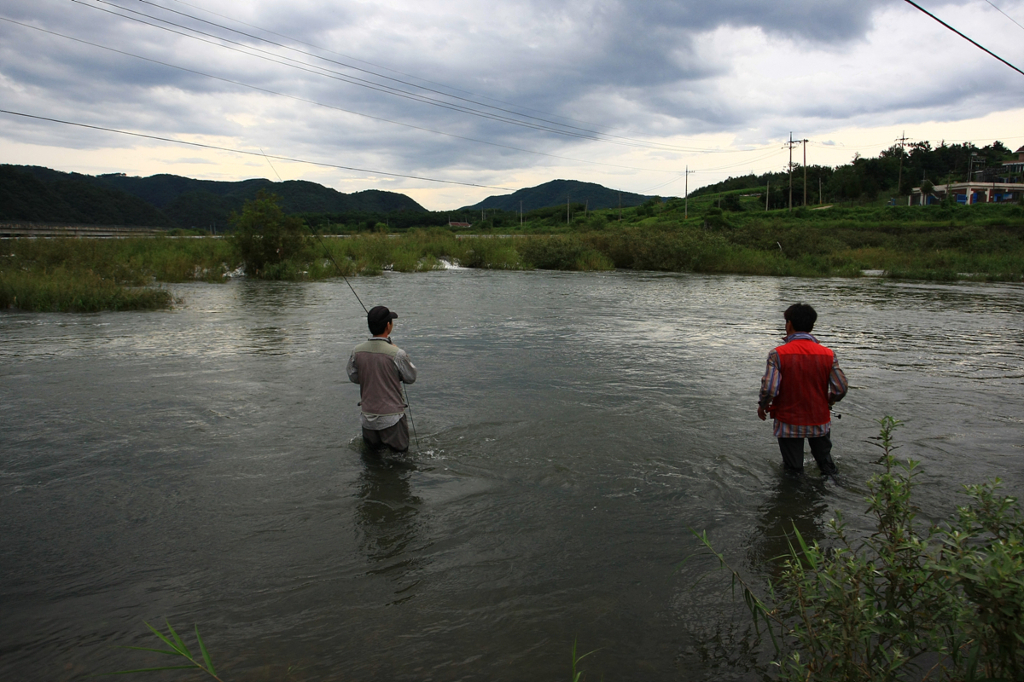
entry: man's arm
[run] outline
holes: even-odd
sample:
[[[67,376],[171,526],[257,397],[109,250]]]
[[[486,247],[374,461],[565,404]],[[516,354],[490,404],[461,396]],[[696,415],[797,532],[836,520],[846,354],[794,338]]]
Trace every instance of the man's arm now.
[[[757,411],[758,416],[762,421],[766,419],[767,415],[767,409],[778,394],[782,378],[778,353],[773,349],[769,353],[766,365],[766,370],[762,379]]]
[[[358,369],[355,364],[355,352],[351,353],[347,362],[346,369],[347,374],[350,381],[357,384],[359,383]]]
[[[837,357],[833,351],[833,362],[829,378],[829,404],[830,406],[839,401],[848,393],[848,381],[843,372],[839,366]]]
[[[406,384],[410,384],[414,383],[417,377],[417,369],[412,363],[407,353],[403,350],[399,349],[393,360],[399,372],[401,380]]]

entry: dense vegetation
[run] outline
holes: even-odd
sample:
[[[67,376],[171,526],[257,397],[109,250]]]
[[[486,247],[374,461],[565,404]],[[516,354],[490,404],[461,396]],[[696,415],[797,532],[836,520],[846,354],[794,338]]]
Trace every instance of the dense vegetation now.
[[[998,141],[980,148],[970,144],[941,144],[934,148],[928,141],[908,144],[903,150],[897,144],[884,151],[876,158],[866,158],[856,155],[850,164],[835,167],[808,165],[806,171],[808,190],[808,205],[843,203],[872,203],[879,199],[907,195],[925,179],[934,184],[966,181],[968,172],[973,171],[977,180],[979,171],[989,176],[986,180],[999,180],[1002,163],[1015,158],[1010,149]],[[784,172],[736,177],[696,190],[689,196],[694,197],[745,190],[760,192],[761,207],[765,205],[764,191],[769,188],[768,207],[779,209],[789,207],[789,174]],[[793,206],[803,205],[804,168],[798,164],[793,169]]]
[[[242,266],[250,277],[296,280],[329,278],[340,274],[377,274],[386,269],[408,272],[442,267],[441,260],[476,268],[586,270],[624,269],[789,276],[860,276],[864,270],[884,271],[890,277],[942,280],[1024,281],[1024,206],[997,204],[910,207],[798,209],[791,212],[753,210],[749,203],[758,201],[739,192],[699,197],[690,202],[652,199],[633,209],[593,212],[583,209],[564,223],[563,208],[534,210],[522,225],[495,225],[504,215],[497,211],[474,235],[459,235],[443,227],[411,228],[399,235],[389,234],[386,224],[376,223],[375,230],[342,238],[320,237],[322,229],[282,210],[277,199],[262,193],[231,219],[235,230],[230,239],[22,240],[11,240],[0,256],[0,307],[30,310],[89,310],[170,305],[170,295],[137,288],[153,281],[173,282],[191,279],[219,281]]]
[[[169,307],[173,301],[169,290],[152,286],[154,281],[173,282],[202,280],[222,281],[228,263],[233,260],[230,245],[222,240],[173,239],[160,237],[108,240],[82,239],[57,239],[49,240],[21,239],[6,241],[0,257],[0,309],[15,308],[24,310],[92,312],[102,310],[151,309]]]
[[[91,176],[50,172],[40,177],[14,166],[0,165],[0,220],[16,220],[20,221],[172,227],[173,223],[164,213],[145,201],[116,190],[98,185]]]

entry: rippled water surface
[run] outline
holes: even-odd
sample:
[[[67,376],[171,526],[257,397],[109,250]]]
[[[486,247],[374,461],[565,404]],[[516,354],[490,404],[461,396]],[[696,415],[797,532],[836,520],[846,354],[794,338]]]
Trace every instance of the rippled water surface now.
[[[568,679],[572,643],[595,653],[584,661],[589,680],[756,679],[749,656],[733,645],[747,623],[713,563],[701,558],[689,528],[706,529],[717,547],[759,585],[770,575],[764,559],[780,552],[792,521],[815,538],[836,507],[862,528],[866,479],[875,472],[874,419],[889,413],[903,420],[900,454],[922,460],[919,501],[928,519],[950,513],[961,484],[1001,476],[1014,494],[1024,490],[1024,288],[1018,285],[892,283],[878,280],[812,280],[621,273],[581,274],[450,271],[359,279],[353,282],[368,305],[384,303],[400,314],[394,337],[420,369],[420,380],[408,389],[419,443],[404,461],[377,462],[361,454],[357,414],[358,388],[346,381],[343,367],[351,347],[365,337],[365,318],[344,282],[285,284],[252,282],[174,287],[185,302],[172,312],[75,315],[0,313],[0,679],[61,680],[167,662],[110,645],[153,645],[142,621],[199,627],[226,679],[353,680]],[[755,418],[756,394],[766,355],[782,333],[781,310],[800,299],[816,305],[820,340],[835,349],[853,387],[833,428],[840,483],[784,480],[770,427]]]

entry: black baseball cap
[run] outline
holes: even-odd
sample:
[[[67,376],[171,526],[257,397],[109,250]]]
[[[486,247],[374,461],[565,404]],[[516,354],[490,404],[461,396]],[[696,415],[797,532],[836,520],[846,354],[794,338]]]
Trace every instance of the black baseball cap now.
[[[386,306],[375,306],[368,311],[367,316],[368,324],[372,327],[384,326],[389,321],[398,317],[397,313],[392,312]]]

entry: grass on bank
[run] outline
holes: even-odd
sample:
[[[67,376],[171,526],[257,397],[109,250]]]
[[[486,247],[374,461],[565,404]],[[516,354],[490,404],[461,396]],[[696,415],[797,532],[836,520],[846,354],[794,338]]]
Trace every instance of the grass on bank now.
[[[366,233],[343,238],[318,236],[292,218],[282,218],[293,233],[269,250],[270,241],[250,233],[247,244],[236,236],[228,239],[18,239],[6,241],[0,253],[0,308],[42,311],[83,311],[161,308],[172,304],[170,294],[150,286],[155,282],[224,281],[225,275],[251,260],[259,266],[246,268],[248,277],[284,280],[321,280],[341,275],[375,275],[387,270],[412,272],[436,269],[446,260],[469,268],[586,271],[619,269],[799,277],[857,277],[865,270],[879,270],[896,279],[1024,281],[1024,208],[1017,206],[836,208],[819,211],[725,211],[712,206],[684,221],[676,199],[636,209],[645,213],[620,222],[608,220],[608,214],[592,213],[556,234],[458,235],[443,228],[413,229],[400,235]],[[261,207],[273,209],[272,199],[263,197]]]
[[[44,312],[94,312],[102,310],[148,310],[166,308],[172,305],[174,299],[168,290],[153,286],[154,282],[220,281],[235,261],[230,245],[222,240],[149,238],[113,239],[70,239],[17,239],[4,241],[0,247],[0,309],[15,309]]]

